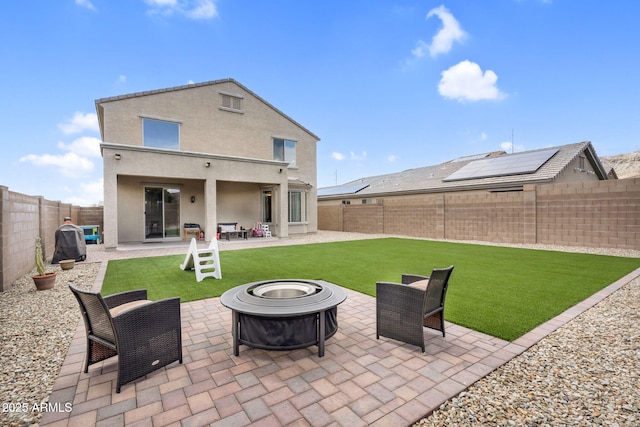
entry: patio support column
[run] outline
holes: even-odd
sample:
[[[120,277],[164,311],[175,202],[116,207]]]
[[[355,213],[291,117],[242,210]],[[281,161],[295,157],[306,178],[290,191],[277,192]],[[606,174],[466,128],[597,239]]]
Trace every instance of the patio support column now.
[[[278,200],[277,208],[279,212],[275,215],[279,224],[279,233],[278,237],[283,238],[288,238],[288,207],[289,201],[288,186],[288,182],[284,181],[278,188],[280,194]]]
[[[206,179],[204,184],[205,202],[205,241],[209,243],[212,239],[216,239],[217,227],[217,212],[216,208],[217,204],[217,180],[211,177]]]
[[[109,174],[105,172],[104,177],[104,205],[103,209],[104,233],[104,246],[105,250],[116,250],[118,243],[118,189],[117,174],[113,173]]]

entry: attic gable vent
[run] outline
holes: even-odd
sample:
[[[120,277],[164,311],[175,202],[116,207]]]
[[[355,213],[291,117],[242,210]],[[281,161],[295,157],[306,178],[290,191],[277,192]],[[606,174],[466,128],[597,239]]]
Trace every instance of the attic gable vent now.
[[[242,112],[242,97],[240,96],[230,94],[226,93],[220,92],[222,104],[220,109],[227,111]]]

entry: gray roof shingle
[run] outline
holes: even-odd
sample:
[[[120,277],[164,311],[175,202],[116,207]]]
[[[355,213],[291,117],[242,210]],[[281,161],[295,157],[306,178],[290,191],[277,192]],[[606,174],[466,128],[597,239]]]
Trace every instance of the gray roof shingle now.
[[[318,197],[327,199],[357,195],[359,197],[403,193],[421,193],[480,189],[503,190],[520,188],[525,184],[552,182],[577,156],[584,152],[591,163],[600,179],[607,179],[607,175],[589,141],[578,143],[527,151],[532,152],[554,149],[559,151],[533,173],[498,176],[452,181],[442,181],[447,177],[471,162],[491,156],[510,156],[524,153],[507,154],[503,152],[488,153],[484,158],[480,155],[468,156],[436,165],[411,169],[400,172],[363,178],[349,182],[339,186],[318,188]],[[354,192],[354,187],[359,190]]]

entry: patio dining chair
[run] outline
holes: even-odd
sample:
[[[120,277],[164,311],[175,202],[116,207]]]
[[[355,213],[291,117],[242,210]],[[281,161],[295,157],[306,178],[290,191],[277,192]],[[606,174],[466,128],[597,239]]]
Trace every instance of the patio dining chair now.
[[[125,292],[104,297],[97,292],[89,291],[68,285],[78,301],[86,328],[87,349],[84,370],[86,374],[90,365],[118,355],[116,393],[120,392],[122,386],[175,361],[182,363],[182,343],[181,332],[180,299],[176,297],[155,301],[147,301],[147,293],[144,289]]]
[[[409,274],[402,274],[401,283],[383,282],[376,282],[376,338],[383,336],[418,346],[425,352],[425,343],[423,327],[434,329],[442,332],[445,337],[444,307],[449,278],[454,268],[453,264],[449,268],[434,269],[429,277],[425,276]]]

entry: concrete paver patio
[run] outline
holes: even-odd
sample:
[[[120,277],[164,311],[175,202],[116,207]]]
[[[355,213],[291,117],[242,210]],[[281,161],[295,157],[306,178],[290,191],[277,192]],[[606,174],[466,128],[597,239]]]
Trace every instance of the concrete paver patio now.
[[[71,402],[72,411],[47,412],[41,419],[42,426],[120,426],[124,425],[151,426],[179,425],[184,426],[275,426],[286,425],[309,426],[391,426],[408,425],[418,420],[478,380],[524,351],[552,331],[563,325],[637,276],[636,271],[576,306],[511,343],[448,322],[446,339],[435,331],[425,330],[427,341],[426,353],[422,354],[419,348],[386,338],[375,338],[375,298],[347,289],[347,300],[338,307],[339,331],[326,342],[325,356],[319,359],[316,347],[287,351],[268,351],[241,346],[239,357],[233,355],[231,332],[231,311],[214,298],[182,304],[184,364],[174,363],[122,388],[121,394],[115,392],[116,367],[115,358],[91,366],[87,374],[82,372],[86,344],[83,323],[79,325],[49,400],[63,408]],[[107,263],[103,262],[96,284],[97,289],[101,285]],[[184,248],[177,248],[174,253],[183,253]]]

